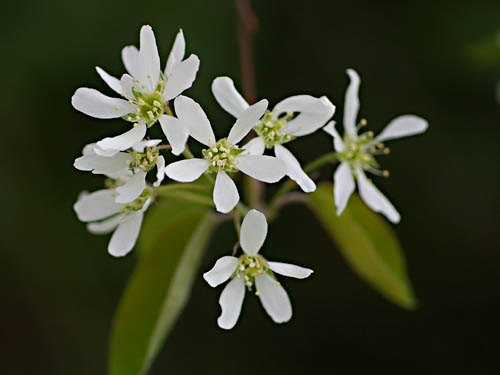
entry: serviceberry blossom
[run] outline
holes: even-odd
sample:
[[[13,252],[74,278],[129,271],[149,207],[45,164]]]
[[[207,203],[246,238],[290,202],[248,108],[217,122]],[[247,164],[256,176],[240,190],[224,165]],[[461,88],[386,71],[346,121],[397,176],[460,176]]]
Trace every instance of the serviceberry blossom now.
[[[146,176],[153,168],[157,169],[156,180],[152,186],[158,187],[164,179],[165,161],[164,157],[160,155],[158,146],[161,140],[143,140],[133,145],[130,149],[125,152],[119,152],[111,156],[101,156],[94,151],[99,148],[95,143],[85,146],[82,153],[83,155],[75,160],[74,165],[76,169],[84,171],[90,171],[94,174],[102,174],[112,178],[118,175],[126,175],[127,178],[122,185],[115,187],[116,194],[115,199],[116,203],[129,203],[137,199],[142,193],[146,187]]]
[[[83,222],[87,222],[87,229],[94,234],[107,234],[113,232],[108,247],[108,252],[112,255],[117,257],[126,255],[134,247],[141,228],[144,213],[150,205],[153,193],[151,188],[145,187],[140,196],[133,201],[126,204],[117,203],[115,197],[117,194],[116,187],[134,176],[128,171],[123,173],[115,175],[115,180],[111,184],[109,188],[96,191],[92,193],[82,193],[77,201],[74,205],[74,209],[79,219]]]
[[[266,110],[265,114],[253,128],[258,136],[250,141],[245,147],[253,154],[263,155],[265,149],[273,148],[276,156],[286,165],[287,175],[299,185],[304,192],[313,192],[316,188],[315,184],[302,169],[299,162],[289,150],[282,145],[298,137],[313,133],[325,124],[334,115],[335,107],[326,96],[316,98],[309,95],[297,95],[285,99],[278,103],[272,111]],[[227,77],[218,77],[213,81],[212,90],[216,99],[223,109],[238,119],[249,106],[241,94],[237,91],[231,78]]]
[[[255,179],[269,183],[278,182],[285,174],[285,167],[279,159],[269,156],[249,154],[247,150],[238,146],[239,142],[247,135],[263,114],[267,106],[267,100],[262,100],[246,109],[239,117],[231,129],[227,138],[223,138],[217,141],[209,121],[201,106],[192,99],[184,96],[179,96],[173,101],[177,118],[171,116],[169,121],[177,123],[188,128],[190,136],[207,147],[202,152],[204,158],[193,158],[179,161],[169,164],[165,169],[166,175],[173,180],[181,182],[191,182],[197,179],[205,172],[216,175],[213,198],[217,211],[224,213],[230,212],[239,202],[239,194],[235,184],[228,174],[240,171]]]
[[[251,292],[255,283],[256,293],[264,308],[275,323],[283,323],[289,321],[292,316],[292,306],[287,293],[277,280],[273,272],[286,276],[302,279],[309,277],[314,271],[309,269],[290,264],[277,262],[269,262],[258,253],[266,238],[268,226],[265,216],[257,210],[250,210],[245,217],[242,224],[240,234],[240,246],[245,253],[238,258],[233,256],[225,256],[218,259],[213,268],[202,276],[211,287],[215,287],[230,279],[232,279],[225,287],[219,298],[219,303],[222,309],[222,313],[218,319],[218,325],[224,329],[230,329],[234,327],[239,317],[245,294],[245,288]]]
[[[147,128],[153,125],[158,119],[161,123],[165,113],[171,113],[168,102],[178,96],[185,90],[191,87],[199,67],[199,58],[195,55],[191,55],[184,61],[185,42],[182,30],[178,33],[163,72],[160,68],[160,60],[153,31],[150,26],[142,26],[140,33],[140,47],[139,51],[135,46],[126,46],[122,51],[122,59],[128,74],[122,75],[121,79],[111,76],[100,67],[96,67],[97,72],[113,91],[121,95],[124,99],[109,97],[94,89],[88,88],[78,88],[72,98],[72,104],[74,108],[90,116],[102,119],[121,118],[134,124],[134,127],[122,136],[108,138],[98,143],[101,150],[110,152],[127,149],[144,138]],[[188,134],[186,129],[166,129],[162,126],[166,136],[172,147],[172,152],[177,155],[181,153],[187,140]]]
[[[375,156],[389,153],[389,149],[381,142],[393,139],[423,133],[428,127],[427,121],[414,115],[403,115],[396,118],[389,123],[379,135],[375,137],[372,130],[358,135],[359,129],[366,124],[366,120],[362,119],[359,124],[355,125],[359,107],[358,93],[360,82],[358,74],[353,69],[348,69],[347,73],[350,78],[350,84],[346,92],[344,112],[344,137],[340,136],[336,130],[333,121],[323,128],[328,133],[333,136],[334,146],[340,164],[334,175],[334,197],[337,210],[337,216],[341,214],[355,188],[354,176],[356,178],[361,198],[371,209],[384,215],[393,223],[398,223],[401,216],[390,202],[374,185],[365,175],[365,171],[378,175],[389,176],[388,170],[381,171]]]

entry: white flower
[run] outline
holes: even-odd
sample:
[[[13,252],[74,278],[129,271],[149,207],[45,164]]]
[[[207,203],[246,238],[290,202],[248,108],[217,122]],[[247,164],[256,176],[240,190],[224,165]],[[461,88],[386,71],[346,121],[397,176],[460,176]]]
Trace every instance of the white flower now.
[[[228,174],[234,172],[240,171],[258,180],[269,183],[278,182],[285,174],[285,169],[282,162],[274,157],[259,155],[251,155],[237,145],[248,133],[264,112],[267,106],[267,101],[263,100],[247,108],[240,116],[231,129],[227,138],[220,139],[217,143],[210,123],[200,105],[190,98],[184,96],[180,96],[175,99],[174,105],[177,116],[175,120],[187,126],[191,137],[208,147],[203,151],[204,158],[195,158],[183,160],[169,164],[165,169],[165,173],[169,178],[181,182],[191,182],[197,179],[205,172],[216,174],[216,178],[213,197],[217,211],[224,213],[231,211],[239,201],[239,194],[235,184]]]
[[[116,193],[115,189],[103,189],[89,194],[85,193],[81,195],[75,204],[74,209],[80,221],[89,223],[86,228],[93,234],[106,234],[114,231],[108,246],[108,252],[112,255],[117,257],[126,255],[134,246],[140,231],[144,213],[151,203],[151,190],[146,188],[136,200],[127,204],[120,204],[115,201],[115,197]]]
[[[211,270],[202,275],[211,287],[215,287],[231,278],[232,279],[226,286],[220,296],[219,303],[222,309],[222,313],[218,319],[218,325],[225,330],[233,328],[239,317],[245,293],[245,286],[250,292],[255,282],[256,292],[265,310],[276,323],[283,323],[289,321],[292,316],[292,307],[288,296],[285,290],[276,279],[273,272],[286,276],[302,279],[311,275],[313,271],[309,269],[290,264],[275,262],[269,262],[258,253],[267,235],[267,224],[265,216],[257,210],[250,210],[243,220],[240,235],[240,244],[245,254],[238,258],[231,256],[225,256],[219,259]]]
[[[102,174],[112,178],[116,178],[116,176],[126,176],[124,183],[116,188],[115,203],[129,203],[137,199],[143,192],[146,187],[146,176],[149,171],[156,167],[157,171],[157,178],[153,185],[156,187],[160,185],[164,178],[165,161],[163,156],[159,155],[159,149],[156,147],[162,140],[144,140],[134,144],[128,152],[119,152],[111,156],[103,156],[94,152],[100,148],[95,144],[88,144],[83,150],[83,155],[75,160],[74,165],[78,170],[87,171],[92,171],[93,174]]]
[[[185,42],[182,30],[178,33],[163,73],[160,68],[160,60],[153,31],[150,26],[142,26],[140,33],[140,47],[139,51],[135,46],[126,46],[122,51],[122,57],[125,67],[129,74],[124,74],[120,80],[110,75],[100,68],[96,67],[97,72],[110,88],[126,99],[122,99],[109,97],[94,89],[86,88],[78,88],[72,98],[72,104],[74,108],[90,116],[105,119],[122,117],[126,120],[134,123],[135,128],[121,136],[107,139],[100,142],[99,146],[104,150],[122,150],[127,148],[143,139],[146,132],[146,127],[152,126],[157,120],[163,122],[166,116],[163,112],[169,112],[168,102],[178,96],[185,90],[191,87],[199,67],[199,59],[195,54],[183,61],[185,50]],[[168,140],[172,146],[172,153],[179,155],[183,149],[188,136],[187,129],[175,129],[166,131],[162,125]]]
[[[347,69],[351,81],[345,95],[344,122],[344,137],[342,138],[335,129],[333,120],[323,129],[333,137],[335,150],[341,163],[334,175],[334,196],[337,209],[337,215],[340,215],[346,206],[350,196],[355,188],[354,175],[357,180],[360,196],[371,209],[384,215],[392,222],[397,224],[400,220],[400,215],[389,201],[373,184],[366,176],[364,170],[379,175],[388,176],[388,171],[381,171],[374,156],[389,153],[389,149],[383,145],[382,141],[423,133],[428,127],[427,121],[414,115],[402,115],[391,121],[376,138],[371,131],[358,135],[358,129],[366,124],[366,120],[361,120],[357,127],[355,124],[359,106],[358,92],[360,81],[358,74],[353,69]]]
[[[264,153],[265,148],[274,148],[275,156],[283,161],[287,170],[287,175],[299,185],[304,192],[313,192],[316,188],[314,182],[307,176],[294,156],[283,144],[292,140],[296,137],[311,134],[325,124],[334,115],[335,107],[326,96],[318,98],[307,95],[296,95],[283,100],[277,104],[272,111],[267,111],[262,119],[253,126],[259,136],[253,139],[243,147],[249,150],[251,154],[260,155]],[[214,96],[223,109],[238,119],[249,105],[236,89],[232,80],[228,77],[218,77],[213,81],[212,88]],[[300,113],[295,118],[294,113]]]

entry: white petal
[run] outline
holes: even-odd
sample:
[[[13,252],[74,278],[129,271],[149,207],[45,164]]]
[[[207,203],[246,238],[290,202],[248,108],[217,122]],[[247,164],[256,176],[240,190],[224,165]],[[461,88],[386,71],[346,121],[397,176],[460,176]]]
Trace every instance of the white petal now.
[[[425,132],[428,127],[427,121],[417,116],[413,115],[404,115],[396,118],[391,121],[375,139],[378,142],[382,142],[387,140],[409,136],[419,134]]]
[[[255,277],[256,288],[259,293],[259,298],[264,308],[273,321],[277,323],[283,323],[289,321],[292,316],[292,310],[291,303],[287,294],[283,287],[276,282],[277,281],[267,274],[262,274]]]
[[[217,211],[223,213],[227,213],[231,211],[236,205],[239,201],[239,194],[236,186],[233,180],[223,171],[218,171],[213,192],[213,198]]]
[[[359,74],[351,68],[346,71],[350,78],[350,83],[346,91],[345,99],[344,114],[344,128],[348,135],[352,138],[357,139],[356,120],[359,108],[359,100],[358,93],[360,82]]]
[[[364,201],[370,208],[376,212],[379,212],[385,215],[391,222],[396,223],[400,222],[400,215],[398,212],[385,196],[368,180],[362,170],[358,169],[357,172],[357,178],[359,191],[361,197]]]
[[[108,217],[118,212],[122,207],[122,205],[115,202],[114,197],[115,191],[111,189],[103,189],[80,197],[73,207],[80,221],[86,222],[100,220]]]
[[[114,151],[124,151],[131,147],[142,140],[146,134],[147,128],[145,124],[137,126],[122,134],[118,136],[105,138],[97,143],[98,148],[93,149],[99,154],[99,148],[106,152],[107,150]]]
[[[165,161],[164,157],[160,155],[157,159],[156,166],[157,169],[156,180],[153,185],[155,187],[161,186],[160,185],[163,180],[165,176]]]
[[[133,77],[127,74],[123,74],[121,78],[120,83],[122,88],[122,92],[126,98],[132,100],[136,101],[132,88],[136,92],[142,92],[140,85],[136,79],[135,82]]]
[[[209,271],[203,274],[203,277],[211,287],[215,287],[228,280],[235,271],[238,264],[238,258],[231,256],[225,256],[218,259],[215,264],[213,268]]]
[[[241,148],[248,151],[242,154],[247,155],[261,155],[264,153],[265,149],[265,144],[264,140],[260,137],[256,137],[252,139]]]
[[[243,279],[235,277],[226,286],[220,295],[219,302],[222,312],[217,321],[220,328],[226,329],[230,329],[234,327],[239,317],[245,294],[245,287]]]
[[[205,113],[199,104],[189,97],[183,96],[178,96],[174,102],[175,110],[178,118],[188,126],[190,136],[206,146],[209,146],[215,143],[215,137],[209,121]]]
[[[76,159],[74,163],[74,167],[79,170],[86,171],[92,171],[93,174],[108,174],[117,172],[128,167],[127,161],[130,160],[130,154],[120,152],[111,157],[104,157],[99,155],[93,154],[85,155],[80,157]]]
[[[276,105],[273,114],[278,115],[284,112],[300,112],[297,117],[289,121],[282,129],[282,131],[289,135],[300,136],[311,134],[325,124],[332,116],[335,110],[335,106],[331,102],[326,96],[318,98],[308,95],[297,95],[285,99]]]
[[[286,174],[299,185],[304,192],[308,193],[312,192],[316,190],[316,185],[302,169],[299,162],[290,151],[281,145],[277,144],[274,148],[275,154],[277,158],[281,160],[284,164],[286,168]]]
[[[143,140],[133,145],[132,148],[135,151],[141,153],[143,153],[145,148],[150,147],[156,146],[161,143],[162,140],[160,139],[152,139],[150,140]]]
[[[92,222],[87,225],[87,229],[90,233],[95,234],[107,234],[113,231],[124,218],[125,214],[116,215],[108,219],[98,222]]]
[[[192,54],[189,58],[179,63],[174,66],[170,75],[168,78],[163,96],[165,101],[168,101],[176,97],[186,90],[191,87],[196,77],[200,62],[198,57]]]
[[[108,252],[112,255],[116,257],[124,256],[133,248],[135,244],[140,231],[141,226],[143,217],[143,213],[134,213],[128,218],[123,222],[119,224],[117,228],[114,232],[108,245]]]
[[[344,143],[342,138],[335,128],[335,121],[331,121],[322,129],[333,137],[334,147],[335,151],[338,152],[342,152],[344,149]]]
[[[273,271],[277,273],[285,276],[297,278],[302,279],[309,277],[314,271],[310,269],[291,264],[284,263],[278,262],[268,262],[269,268]]]
[[[121,81],[116,78],[110,75],[101,68],[96,66],[96,70],[100,77],[107,83],[109,87],[117,93],[120,94],[122,93],[122,87],[120,82]]]
[[[232,79],[228,77],[218,77],[213,80],[212,86],[212,91],[217,101],[222,108],[233,116],[233,117],[238,118],[242,112],[246,110],[250,106],[241,95],[235,88],[234,83]]]
[[[135,106],[122,99],[112,98],[105,95],[94,89],[86,88],[78,88],[76,91],[71,100],[73,107],[83,113],[92,117],[103,119],[118,118],[126,115],[135,111]]]
[[[138,58],[138,65],[139,71],[136,77],[140,82],[148,87],[152,91],[154,91],[160,76],[160,61],[155,38],[152,28],[148,25],[146,25],[141,28],[140,35],[140,48]]]
[[[183,60],[185,52],[185,41],[182,29],[180,29],[176,37],[172,48],[166,63],[165,72],[165,76],[169,77],[172,71],[172,67]]]
[[[162,115],[159,119],[160,124],[163,131],[168,141],[172,148],[172,153],[175,155],[180,155],[185,149],[186,144],[189,134],[187,125],[180,120],[174,117],[166,115]]]
[[[207,170],[209,166],[209,162],[204,159],[192,158],[194,159],[187,159],[175,162],[168,165],[165,169],[165,174],[170,178],[176,181],[183,182],[191,182],[197,179]]]
[[[129,203],[133,201],[139,197],[143,191],[146,185],[145,177],[147,173],[141,170],[136,172],[134,176],[130,179],[123,185],[118,187],[115,189],[118,194],[116,198],[115,197],[115,202],[120,203]]]
[[[264,242],[267,235],[268,225],[264,214],[252,208],[245,216],[242,223],[240,233],[240,245],[244,252],[249,255],[254,255],[258,253]]]
[[[349,164],[343,161],[336,170],[334,176],[334,194],[335,204],[337,208],[337,215],[341,214],[345,208],[347,204],[349,199],[355,188],[355,184]]]
[[[245,155],[238,158],[239,162],[236,166],[240,171],[258,180],[269,183],[273,183],[277,182],[286,175],[286,169],[282,161],[274,157],[263,155]]]
[[[139,54],[139,50],[134,46],[127,46],[122,49],[122,59],[125,67],[129,74],[136,78],[139,74],[138,62]]]
[[[266,110],[269,102],[265,99],[263,99],[258,102],[248,107],[245,111],[241,113],[237,120],[231,129],[229,134],[227,138],[228,142],[235,144],[239,143],[240,140],[243,139],[258,122]]]

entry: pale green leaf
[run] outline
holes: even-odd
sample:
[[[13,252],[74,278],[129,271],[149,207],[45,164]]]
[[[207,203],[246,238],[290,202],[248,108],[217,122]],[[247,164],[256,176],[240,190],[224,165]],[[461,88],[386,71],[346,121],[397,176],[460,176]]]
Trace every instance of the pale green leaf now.
[[[333,188],[331,184],[326,184],[318,187],[314,193],[309,194],[309,205],[354,271],[363,279],[388,299],[402,307],[413,310],[417,304],[407,273],[404,256],[396,235],[391,227],[384,218],[369,209],[356,194],[352,195],[346,208],[341,216],[337,216],[333,198]]]

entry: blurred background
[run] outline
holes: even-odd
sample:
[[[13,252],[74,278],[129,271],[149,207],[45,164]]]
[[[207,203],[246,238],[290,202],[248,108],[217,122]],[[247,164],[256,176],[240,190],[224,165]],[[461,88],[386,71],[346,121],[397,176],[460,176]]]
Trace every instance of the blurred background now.
[[[499,209],[500,107],[494,92],[500,76],[500,2],[496,1],[346,1],[253,0],[261,26],[255,41],[258,96],[274,103],[292,94],[327,95],[337,107],[336,120],[342,119],[344,92],[348,83],[345,68],[353,67],[362,75],[360,116],[368,119],[369,128],[376,133],[395,116],[411,112],[425,117],[431,125],[426,135],[391,142],[391,156],[379,159],[392,177],[375,181],[404,215],[396,229],[405,250],[410,276],[421,307],[412,313],[392,305],[353,273],[310,212],[302,206],[289,206],[271,228],[264,255],[315,269],[313,277],[304,281],[282,280],[294,302],[294,319],[284,326],[274,325],[255,298],[248,296],[238,326],[228,333],[217,327],[219,289],[211,289],[200,275],[232,247],[235,237],[230,222],[218,230],[207,252],[188,305],[151,370],[150,374],[297,374],[326,372],[353,373],[360,371],[389,374],[454,373],[499,373],[498,328],[500,285]],[[75,170],[71,165],[85,144],[124,130],[122,120],[95,120],[72,109],[69,99],[78,86],[93,87],[112,94],[93,69],[97,64],[118,77],[124,71],[119,54],[123,45],[137,44],[141,24],[152,24],[164,63],[178,29],[183,28],[187,42],[187,53],[197,53],[202,63],[194,87],[186,93],[202,104],[220,136],[226,133],[233,121],[212,98],[209,84],[218,75],[231,75],[241,89],[236,18],[233,1],[100,1],[73,2],[54,0],[5,3],[3,8],[1,105],[3,114],[2,141],[7,147],[0,188],[2,198],[0,296],[0,364],[4,374],[105,374],[111,319],[135,262],[135,254],[116,260],[106,253],[107,237],[90,236],[71,208],[80,190],[100,188],[102,178]],[[331,138],[320,132],[294,142],[290,147],[304,163],[332,149]],[[328,180],[334,171],[326,169],[322,179]]]

